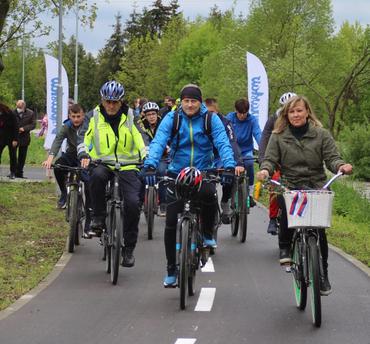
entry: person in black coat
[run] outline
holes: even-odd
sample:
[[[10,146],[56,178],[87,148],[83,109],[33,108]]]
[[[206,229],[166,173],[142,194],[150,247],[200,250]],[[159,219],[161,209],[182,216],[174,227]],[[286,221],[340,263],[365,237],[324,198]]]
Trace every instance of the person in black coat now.
[[[24,178],[24,174],[23,169],[25,164],[27,153],[28,147],[31,141],[30,133],[36,126],[36,117],[33,111],[27,108],[26,107],[26,103],[22,100],[18,100],[16,104],[16,108],[14,112],[18,121],[19,133],[18,149],[17,164],[16,173],[16,177],[20,178]]]
[[[18,129],[17,122],[16,118],[10,108],[9,108],[4,104],[0,103],[0,165],[2,153],[5,147],[8,146],[10,162],[10,173],[9,177],[14,180],[16,171],[16,153],[15,148],[18,143]]]

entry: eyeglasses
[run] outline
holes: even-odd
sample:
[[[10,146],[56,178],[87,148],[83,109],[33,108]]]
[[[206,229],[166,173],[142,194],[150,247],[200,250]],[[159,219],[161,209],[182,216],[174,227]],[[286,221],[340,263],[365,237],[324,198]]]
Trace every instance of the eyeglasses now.
[[[120,101],[118,100],[104,100],[105,103],[108,104],[116,105],[120,103]]]

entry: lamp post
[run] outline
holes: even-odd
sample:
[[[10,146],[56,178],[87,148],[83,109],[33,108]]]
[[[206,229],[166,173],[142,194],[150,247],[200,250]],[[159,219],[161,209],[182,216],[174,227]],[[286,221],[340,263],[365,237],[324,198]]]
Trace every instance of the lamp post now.
[[[57,131],[58,133],[62,126],[63,108],[63,96],[62,75],[62,48],[63,36],[62,32],[63,28],[62,24],[63,10],[63,1],[59,0],[59,40],[58,63],[58,75],[57,98]]]
[[[24,48],[25,42],[25,22],[23,25],[22,45],[22,77],[21,94],[21,98],[24,102],[25,98],[25,46]]]
[[[78,103],[78,25],[79,19],[78,15],[79,7],[79,0],[76,0],[76,6],[75,10],[76,18],[76,38],[75,57],[75,74],[74,93],[74,102],[77,103]]]

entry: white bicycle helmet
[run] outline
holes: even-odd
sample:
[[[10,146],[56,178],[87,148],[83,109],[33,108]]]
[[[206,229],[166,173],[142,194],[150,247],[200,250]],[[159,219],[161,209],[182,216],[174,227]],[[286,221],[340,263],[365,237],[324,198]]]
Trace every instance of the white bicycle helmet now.
[[[159,110],[159,106],[154,102],[148,102],[144,104],[142,110],[145,113],[150,111],[154,111],[158,112]]]
[[[279,102],[281,105],[285,105],[288,101],[291,98],[295,96],[297,96],[297,94],[293,92],[289,92],[285,93],[280,97]]]
[[[107,82],[103,84],[100,90],[100,94],[102,98],[102,99],[106,100],[117,101],[122,99],[124,95],[124,89],[123,85],[122,85],[116,81],[112,80]]]

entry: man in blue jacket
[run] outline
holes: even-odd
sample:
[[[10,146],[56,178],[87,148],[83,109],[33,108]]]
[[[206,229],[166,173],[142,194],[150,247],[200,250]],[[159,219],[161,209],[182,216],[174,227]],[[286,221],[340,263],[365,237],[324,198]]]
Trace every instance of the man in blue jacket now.
[[[170,144],[171,161],[168,168],[168,174],[175,177],[185,167],[195,167],[200,170],[212,169],[214,159],[213,146],[217,149],[224,165],[225,171],[222,177],[224,183],[233,183],[235,163],[232,149],[224,127],[218,116],[211,116],[211,131],[212,141],[205,132],[204,125],[207,108],[202,102],[202,93],[198,86],[191,84],[184,86],[181,92],[181,105],[178,110],[179,118],[179,129]],[[165,246],[167,262],[167,275],[164,280],[164,287],[175,287],[177,282],[176,257],[176,227],[178,214],[182,212],[184,201],[176,199],[174,184],[167,188],[167,207],[165,233]],[[144,164],[144,176],[147,184],[154,185],[155,181],[156,170],[167,144],[170,140],[174,121],[175,112],[172,111],[163,119],[149,148],[149,154]],[[197,198],[201,201],[201,212],[204,237],[204,245],[216,247],[216,243],[213,237],[213,231],[217,202],[214,184],[203,183]]]
[[[255,139],[258,145],[259,145],[261,137],[261,129],[260,129],[257,117],[253,116],[248,113],[249,109],[249,103],[247,99],[243,98],[235,101],[235,112],[227,114],[226,118],[231,121],[234,130],[244,163],[244,167],[246,168],[249,180],[250,195],[253,195],[254,176],[253,161],[253,138]],[[253,207],[255,203],[252,197],[250,196],[250,206]]]

